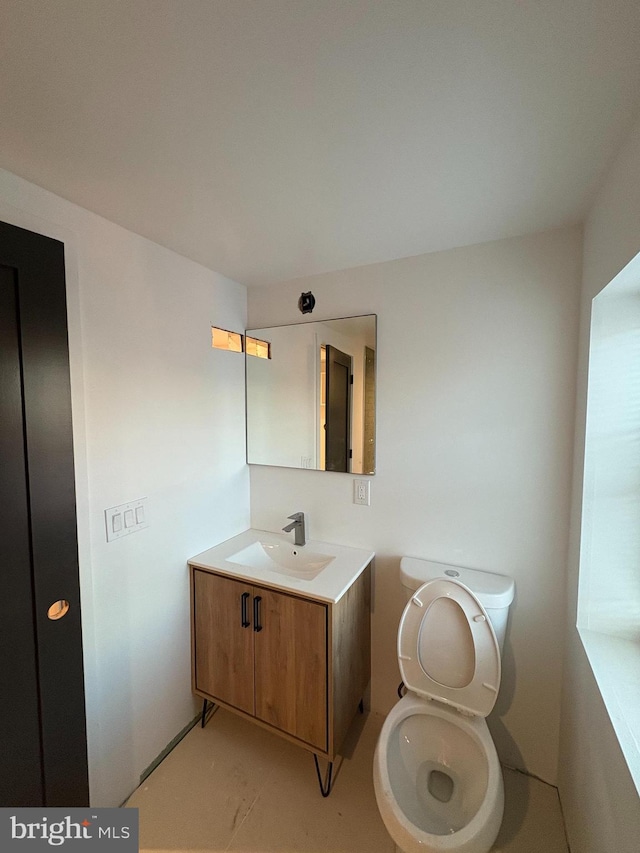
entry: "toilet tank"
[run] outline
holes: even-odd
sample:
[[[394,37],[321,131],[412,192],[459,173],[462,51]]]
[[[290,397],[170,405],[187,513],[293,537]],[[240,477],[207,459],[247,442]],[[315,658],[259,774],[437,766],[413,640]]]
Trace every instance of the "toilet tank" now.
[[[407,589],[407,598],[427,581],[438,578],[451,578],[459,581],[469,588],[484,607],[495,631],[502,655],[509,609],[514,597],[515,585],[513,578],[493,573],[411,557],[402,557],[400,565],[401,584]]]

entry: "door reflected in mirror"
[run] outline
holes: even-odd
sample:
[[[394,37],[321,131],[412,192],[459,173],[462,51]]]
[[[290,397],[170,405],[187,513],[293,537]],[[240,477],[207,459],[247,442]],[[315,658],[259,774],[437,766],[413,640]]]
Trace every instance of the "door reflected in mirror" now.
[[[362,474],[375,474],[376,320],[376,315],[361,316],[249,330],[245,334],[269,343],[270,358],[261,358],[246,354],[247,416],[247,462],[255,464]]]

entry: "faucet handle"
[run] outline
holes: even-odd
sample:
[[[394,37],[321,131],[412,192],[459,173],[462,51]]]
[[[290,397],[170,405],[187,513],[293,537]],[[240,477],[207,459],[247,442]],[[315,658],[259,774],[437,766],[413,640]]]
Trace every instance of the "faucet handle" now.
[[[304,513],[302,512],[297,512],[287,517],[289,518],[288,519],[295,521],[299,521],[303,519],[304,517]]]

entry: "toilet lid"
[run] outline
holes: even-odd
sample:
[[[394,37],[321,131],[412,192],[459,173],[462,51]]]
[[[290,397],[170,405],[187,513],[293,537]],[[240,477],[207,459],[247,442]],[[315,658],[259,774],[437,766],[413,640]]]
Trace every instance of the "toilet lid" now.
[[[412,596],[401,617],[398,633],[398,658],[403,681],[409,690],[423,697],[439,700],[469,714],[486,717],[491,711],[497,698],[501,676],[500,650],[494,630],[483,607],[470,589],[458,581],[447,579],[433,579],[421,586]]]

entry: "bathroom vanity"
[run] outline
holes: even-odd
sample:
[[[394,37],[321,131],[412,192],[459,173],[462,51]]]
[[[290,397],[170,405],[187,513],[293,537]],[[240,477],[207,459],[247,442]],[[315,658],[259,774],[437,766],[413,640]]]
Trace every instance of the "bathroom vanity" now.
[[[370,680],[370,566],[374,552],[311,541],[304,546],[295,546],[290,537],[251,529],[189,560],[191,588],[192,686],[195,694],[245,717],[332,762],[338,752]]]

